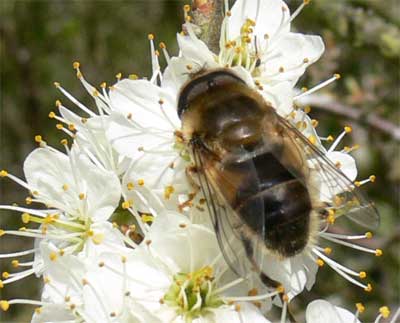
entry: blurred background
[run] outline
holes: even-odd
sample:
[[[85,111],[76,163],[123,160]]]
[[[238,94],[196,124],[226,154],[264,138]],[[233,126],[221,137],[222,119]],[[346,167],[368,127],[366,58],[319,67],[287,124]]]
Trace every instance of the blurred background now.
[[[338,134],[344,125],[351,124],[354,130],[345,140],[344,145],[360,144],[360,149],[354,153],[358,163],[360,180],[372,174],[377,176],[376,183],[365,185],[363,189],[376,204],[381,214],[381,225],[373,239],[361,243],[372,248],[382,248],[385,254],[379,258],[346,249],[335,248],[334,257],[347,266],[367,271],[374,288],[373,292],[367,293],[347,282],[326,266],[319,271],[316,284],[310,293],[304,293],[294,301],[293,310],[301,314],[304,305],[315,298],[326,298],[355,312],[355,302],[364,302],[367,311],[362,315],[363,322],[372,322],[381,305],[395,306],[400,303],[400,257],[399,184],[400,178],[399,113],[400,2],[396,0],[344,0],[340,1],[314,0],[293,23],[293,30],[322,35],[327,47],[323,58],[311,67],[298,85],[310,87],[338,72],[342,74],[342,79],[321,92],[312,106],[311,117],[320,120],[319,135]],[[47,117],[57,99],[62,98],[52,84],[57,80],[77,98],[88,106],[94,105],[79,83],[72,68],[72,62],[78,60],[87,79],[95,86],[104,81],[113,84],[117,73],[148,76],[151,70],[147,34],[154,33],[157,41],[165,41],[171,54],[176,54],[175,34],[181,27],[183,1],[152,0],[134,1],[28,1],[0,0],[0,169],[6,169],[11,173],[23,178],[22,166],[24,159],[35,147],[34,136],[40,133],[49,144],[59,148],[62,135],[57,132],[54,122]],[[42,281],[31,277],[0,289],[0,299],[24,298],[38,299]],[[24,203],[27,192],[7,179],[0,179],[0,204]],[[1,322],[30,322],[33,306],[12,306],[7,313],[0,313]],[[29,249],[33,245],[31,240],[2,236],[0,242],[0,253]],[[17,228],[21,227],[20,214],[0,210],[0,227]],[[0,260],[0,271],[14,272],[10,262]],[[302,1],[287,1],[292,12]]]

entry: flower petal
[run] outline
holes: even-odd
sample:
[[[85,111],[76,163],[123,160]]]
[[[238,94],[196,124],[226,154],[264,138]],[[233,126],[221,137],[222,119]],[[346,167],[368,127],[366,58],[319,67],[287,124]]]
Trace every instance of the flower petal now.
[[[306,315],[306,323],[344,323],[351,322],[360,323],[360,321],[349,311],[339,307],[335,306],[324,300],[316,300],[312,302],[307,306]]]

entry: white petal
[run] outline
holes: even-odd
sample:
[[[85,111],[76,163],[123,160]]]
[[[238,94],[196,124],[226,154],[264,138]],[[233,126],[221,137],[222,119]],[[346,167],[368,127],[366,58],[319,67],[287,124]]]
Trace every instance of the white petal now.
[[[271,83],[285,80],[290,81],[293,86],[296,83],[298,79],[305,71],[306,67],[317,61],[324,51],[324,44],[320,36],[305,35],[296,33],[289,33],[281,38],[275,43],[273,44],[274,50],[267,52],[267,57],[265,64],[262,65],[265,75],[274,75],[268,78]],[[283,68],[285,72],[279,72],[279,68]],[[305,59],[307,59],[308,63],[304,63]]]
[[[307,306],[306,315],[306,319],[307,323],[345,323],[352,322],[361,323],[351,312],[342,308],[335,306],[324,300],[316,300],[312,302]]]
[[[142,155],[141,150],[142,148],[151,149],[164,149],[170,147],[174,144],[174,135],[172,129],[166,130],[143,128],[134,123],[121,114],[117,113],[112,113],[110,123],[106,133],[106,135],[112,146],[119,154],[135,159]]]
[[[217,66],[214,59],[214,54],[210,51],[205,43],[199,39],[184,35],[179,34],[178,32],[177,37],[178,44],[181,51],[182,57],[186,58],[193,62],[196,66],[191,67],[200,69],[205,67],[209,68]]]
[[[340,168],[339,169],[352,181],[356,180],[357,174],[357,169],[355,159],[350,155],[346,153],[336,152],[338,151],[334,151],[332,152],[328,152],[326,156],[335,164],[339,163],[340,164]]]
[[[171,93],[145,80],[133,80],[125,79],[114,85],[114,89],[110,91],[110,98],[112,110],[120,112],[125,116],[131,115],[132,120],[144,129],[152,129],[163,130],[172,132],[180,127],[180,121],[176,112],[176,100],[175,93]],[[162,99],[162,105],[159,103]]]
[[[76,323],[75,316],[71,312],[71,311],[66,305],[52,304],[41,307],[40,313],[35,311],[31,321],[31,323]]]

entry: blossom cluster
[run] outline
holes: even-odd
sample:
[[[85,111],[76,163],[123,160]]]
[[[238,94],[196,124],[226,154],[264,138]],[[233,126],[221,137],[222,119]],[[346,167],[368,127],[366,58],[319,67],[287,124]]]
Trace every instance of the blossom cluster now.
[[[26,206],[0,205],[0,209],[19,212],[24,226],[17,230],[0,230],[0,234],[34,239],[33,249],[1,254],[0,258],[10,258],[15,273],[3,272],[0,288],[34,274],[44,280],[41,300],[16,299],[0,301],[0,306],[3,311],[16,304],[29,304],[35,306],[32,322],[114,322],[269,322],[268,314],[273,305],[281,308],[281,323],[290,319],[289,303],[297,295],[313,287],[318,269],[326,264],[349,282],[367,291],[373,290],[371,284],[364,282],[367,275],[364,271],[348,268],[330,257],[332,242],[380,257],[382,251],[359,246],[353,241],[371,238],[371,232],[353,235],[343,235],[330,232],[327,228],[335,222],[335,214],[330,214],[318,233],[317,241],[295,257],[283,259],[268,255],[266,274],[283,285],[275,289],[261,285],[253,278],[238,277],[227,264],[219,248],[216,235],[210,223],[204,197],[196,192],[186,172],[193,162],[180,136],[181,122],[177,114],[177,102],[180,90],[192,73],[204,68],[226,68],[231,70],[263,97],[346,175],[357,186],[373,180],[375,176],[356,182],[357,168],[351,153],[356,147],[340,147],[340,141],[352,128],[348,126],[336,137],[318,135],[316,129],[318,122],[308,116],[309,107],[300,108],[302,98],[339,78],[338,73],[310,90],[298,91],[295,87],[308,66],[318,60],[325,49],[321,37],[290,32],[290,24],[308,2],[306,1],[291,15],[286,4],[280,0],[250,1],[238,0],[232,8],[227,7],[221,30],[219,53],[214,53],[197,37],[188,6],[184,6],[185,22],[182,32],[177,34],[179,54],[171,57],[164,42],[156,49],[154,35],[148,35],[151,52],[152,76],[139,79],[135,74],[125,78],[118,74],[116,83],[109,87],[104,83],[97,89],[86,81],[77,61],[73,64],[77,77],[95,102],[94,111],[82,104],[56,81],[55,86],[81,113],[74,112],[60,101],[56,102],[57,112],[50,112],[49,117],[58,122],[57,127],[68,139],[61,139],[62,151],[48,145],[41,135],[34,137],[39,147],[29,154],[24,163],[25,181],[2,169],[0,177],[6,177],[27,189]],[[359,322],[358,317],[365,309],[358,303],[355,314],[318,299],[307,306],[306,322]],[[382,306],[378,319],[389,316],[389,309]],[[168,65],[163,69],[158,61],[162,53]],[[321,199],[326,188],[321,184]]]

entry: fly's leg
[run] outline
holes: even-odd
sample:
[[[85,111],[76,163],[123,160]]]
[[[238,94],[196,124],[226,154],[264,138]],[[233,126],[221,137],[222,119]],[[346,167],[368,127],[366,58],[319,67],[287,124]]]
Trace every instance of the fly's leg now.
[[[259,273],[259,277],[261,281],[265,286],[279,291],[279,297],[282,303],[288,302],[287,296],[283,287],[281,283],[271,278],[263,272],[257,263],[254,257],[254,250],[249,240],[245,239],[242,239],[244,243],[244,247],[248,258],[253,266],[254,270]],[[296,320],[290,310],[288,305],[287,308],[287,315],[291,323],[296,323]]]
[[[200,190],[200,187],[196,180],[196,175],[197,177],[198,170],[196,166],[188,166],[185,171],[187,179],[193,188],[193,192],[188,195],[188,199],[182,203],[178,206],[179,210],[182,212],[184,208],[193,206],[193,201],[196,196]]]

